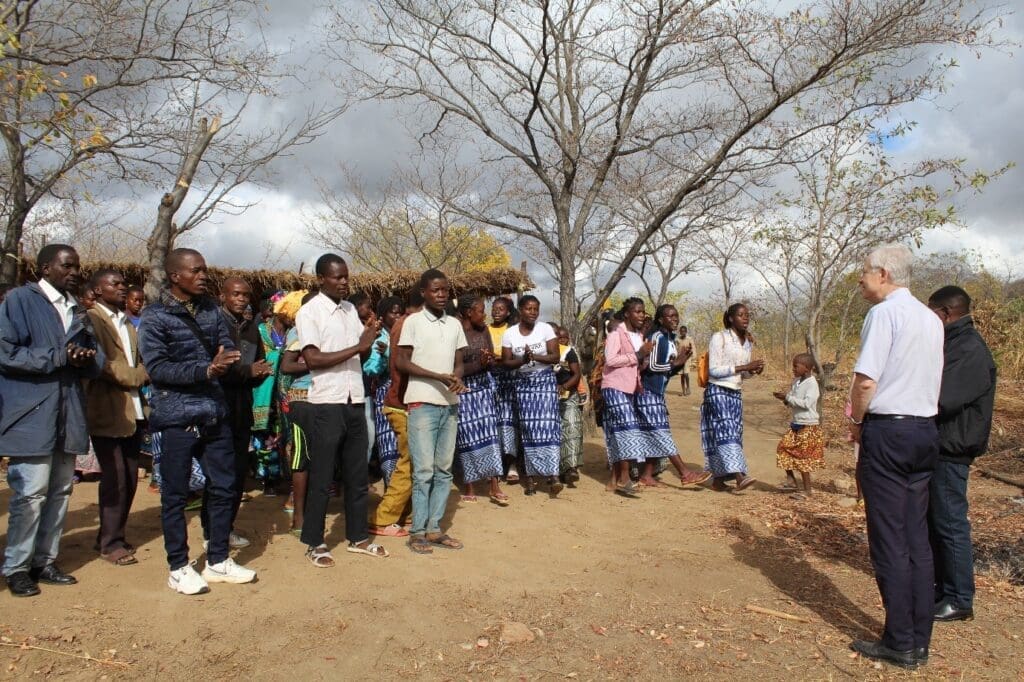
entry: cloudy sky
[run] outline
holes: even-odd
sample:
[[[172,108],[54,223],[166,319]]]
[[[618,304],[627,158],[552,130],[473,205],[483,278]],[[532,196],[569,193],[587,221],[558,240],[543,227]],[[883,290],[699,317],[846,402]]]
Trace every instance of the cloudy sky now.
[[[1014,46],[1002,52],[983,52],[981,60],[965,49],[956,54],[960,65],[950,74],[947,91],[934,102],[919,102],[902,110],[905,118],[919,124],[894,153],[897,162],[931,157],[963,157],[972,165],[989,171],[1014,161],[1020,164],[977,196],[964,196],[961,206],[967,230],[933,232],[925,241],[924,251],[974,249],[997,273],[1024,276],[1024,207],[1021,189],[1024,179],[1024,136],[1020,133],[1024,112],[1024,68]],[[269,265],[288,270],[310,262],[322,251],[303,236],[305,218],[319,208],[316,178],[341,189],[340,164],[345,163],[371,182],[385,178],[408,157],[413,145],[407,133],[410,113],[367,104],[350,110],[313,145],[299,149],[273,167],[273,179],[262,186],[242,187],[239,198],[259,202],[242,216],[221,216],[202,228],[188,241],[201,248],[211,263],[246,267]],[[317,79],[330,77],[320,73],[310,49],[325,18],[314,10],[302,11],[306,3],[271,2],[267,6],[268,35],[273,48],[286,52],[288,61],[305,66],[312,95],[331,97],[329,86],[318,87]],[[700,295],[712,294],[717,284],[713,274],[685,276],[675,287]],[[1024,16],[1009,15],[999,36],[1011,43],[1024,43]],[[273,115],[285,120],[289,115],[287,103]],[[540,267],[531,266],[530,273],[542,282]],[[295,106],[308,105],[308,98],[301,97]],[[622,289],[636,288],[627,282]]]

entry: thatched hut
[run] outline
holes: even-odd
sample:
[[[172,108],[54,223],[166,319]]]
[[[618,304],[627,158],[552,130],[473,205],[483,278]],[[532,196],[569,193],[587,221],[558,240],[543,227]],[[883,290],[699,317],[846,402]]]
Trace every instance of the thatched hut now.
[[[504,267],[461,273],[448,273],[455,295],[470,293],[480,296],[489,297],[523,292],[531,289],[535,286],[526,273],[524,265],[522,269]],[[286,271],[254,270],[220,267],[210,267],[210,274],[213,281],[213,294],[226,278],[234,276],[241,277],[250,283],[256,300],[266,291],[291,290],[316,287],[315,275]],[[366,292],[375,301],[390,295],[405,297],[419,282],[420,273],[409,270],[398,270],[382,273],[357,273],[352,275],[350,282],[352,291]],[[148,266],[132,263],[89,262],[82,265],[84,279],[100,269],[110,268],[121,272],[129,284],[144,285],[148,272]],[[24,269],[21,281],[35,281],[38,277],[34,262],[25,260],[23,264]]]

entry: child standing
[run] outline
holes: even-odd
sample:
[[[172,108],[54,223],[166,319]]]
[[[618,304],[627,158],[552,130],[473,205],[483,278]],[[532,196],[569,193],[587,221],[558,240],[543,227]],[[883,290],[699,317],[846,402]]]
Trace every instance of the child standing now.
[[[794,381],[788,393],[776,392],[773,395],[791,409],[793,414],[790,427],[777,447],[777,466],[786,471],[787,478],[780,490],[796,492],[799,488],[793,471],[800,471],[805,495],[811,496],[811,472],[822,466],[824,459],[824,439],[819,425],[818,402],[820,394],[818,384],[813,372],[814,362],[811,355],[805,353],[796,355],[793,360]]]

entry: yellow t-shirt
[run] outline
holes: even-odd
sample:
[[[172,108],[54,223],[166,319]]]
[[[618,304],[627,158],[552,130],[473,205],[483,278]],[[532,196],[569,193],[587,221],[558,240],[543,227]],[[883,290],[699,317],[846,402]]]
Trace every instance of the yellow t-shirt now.
[[[508,328],[508,324],[497,327],[490,325],[488,327],[495,353],[499,359],[502,353],[502,338],[504,333]]]

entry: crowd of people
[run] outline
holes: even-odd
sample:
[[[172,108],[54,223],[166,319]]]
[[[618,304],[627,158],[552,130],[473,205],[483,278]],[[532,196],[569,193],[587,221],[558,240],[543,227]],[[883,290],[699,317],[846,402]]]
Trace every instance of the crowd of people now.
[[[3,572],[12,595],[39,595],[39,584],[66,585],[78,582],[55,563],[75,475],[99,474],[99,528],[94,551],[114,566],[137,564],[128,524],[145,453],[151,456],[152,489],[159,492],[169,588],[186,595],[207,592],[211,583],[252,583],[257,572],[236,562],[229,552],[251,543],[235,525],[250,477],[269,495],[285,494],[284,507],[311,566],[329,569],[336,561],[324,538],[327,507],[333,495],[344,498],[345,551],[379,559],[389,555],[377,537],[402,538],[416,555],[464,548],[443,526],[454,481],[464,502],[477,502],[479,493],[501,508],[513,503],[502,486],[521,485],[525,497],[543,491],[555,498],[578,483],[583,462],[584,407],[590,405],[607,447],[608,492],[634,499],[671,466],[683,485],[741,492],[754,484],[743,449],[743,383],[765,371],[765,361],[756,357],[749,308],[731,304],[697,364],[703,471],[687,468],[672,436],[664,392],[678,374],[683,395],[689,395],[694,346],[674,305],[648,310],[634,297],[602,318],[577,349],[567,329],[542,320],[540,300],[531,295],[495,298],[488,312],[484,298],[454,294],[445,273],[428,269],[406,300],[350,292],[348,266],[341,256],[326,253],[316,262],[317,289],[269,293],[256,302],[249,282],[233,276],[220,283],[216,300],[205,260],[195,249],[175,248],[165,259],[167,284],[151,302],[116,270],[101,269],[82,285],[77,252],[69,245],[44,246],[37,259],[39,281],[8,291],[0,310],[0,453],[9,457],[8,482],[12,491]],[[967,467],[987,446],[996,368],[970,317],[970,298],[961,288],[945,286],[922,305],[906,290],[911,252],[895,245],[878,249],[866,258],[860,288],[874,306],[865,321],[849,406],[851,436],[860,446],[856,475],[865,499],[870,549],[888,618],[882,640],[852,645],[863,655],[911,668],[926,662],[932,622],[973,617],[973,579],[966,494]],[[801,353],[792,359],[793,386],[774,394],[793,414],[777,450],[777,465],[786,475],[781,491],[812,495],[811,473],[823,463],[825,446],[814,357]],[[185,510],[199,508],[206,565],[199,572],[190,556]]]

